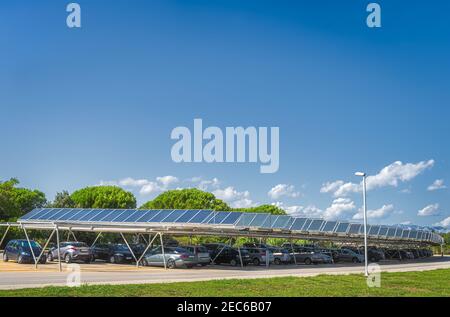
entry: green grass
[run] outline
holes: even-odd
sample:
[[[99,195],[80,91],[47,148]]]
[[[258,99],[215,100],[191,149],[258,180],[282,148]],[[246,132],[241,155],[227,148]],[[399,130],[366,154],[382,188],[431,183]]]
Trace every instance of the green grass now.
[[[151,284],[121,285],[84,285],[78,288],[60,287],[51,287],[0,291],[0,296],[90,296],[158,296],[181,297],[189,296],[198,297],[204,296],[223,297],[267,296],[271,297],[282,296],[393,296],[412,296],[416,297],[429,296],[450,296],[450,269],[444,269],[422,272],[382,273],[381,280],[381,288],[367,288],[365,277],[361,275],[322,275],[314,277],[286,277],[262,279],[232,280],[220,280],[200,282],[190,282]]]

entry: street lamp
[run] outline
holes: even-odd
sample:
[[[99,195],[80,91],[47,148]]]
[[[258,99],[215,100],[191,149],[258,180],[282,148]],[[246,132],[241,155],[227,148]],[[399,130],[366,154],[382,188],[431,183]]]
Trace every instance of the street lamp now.
[[[365,266],[365,275],[367,278],[368,274],[368,261],[367,240],[367,214],[366,193],[366,174],[362,172],[357,172],[356,171],[355,176],[362,177],[363,179],[363,209],[364,229],[364,246]]]

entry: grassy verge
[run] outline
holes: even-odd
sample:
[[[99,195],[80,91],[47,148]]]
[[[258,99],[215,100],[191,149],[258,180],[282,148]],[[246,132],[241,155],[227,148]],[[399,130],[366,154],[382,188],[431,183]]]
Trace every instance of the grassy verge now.
[[[444,269],[422,272],[382,273],[381,280],[381,288],[371,288],[367,287],[365,278],[361,275],[322,275],[314,277],[286,277],[262,279],[232,280],[222,280],[199,282],[188,282],[164,284],[108,285],[84,285],[78,288],[58,287],[53,287],[0,291],[0,296],[108,296],[162,296],[179,297],[192,296],[196,297],[207,296],[221,297],[234,296],[240,297],[253,296],[377,296],[450,296],[450,269]]]

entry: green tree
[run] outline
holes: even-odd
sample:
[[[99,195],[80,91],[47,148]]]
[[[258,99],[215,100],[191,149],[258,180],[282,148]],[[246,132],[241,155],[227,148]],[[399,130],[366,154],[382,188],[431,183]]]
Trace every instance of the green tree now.
[[[258,207],[244,208],[238,208],[233,210],[244,212],[251,212],[258,213],[256,212],[263,213],[269,213],[275,215],[286,215],[286,212],[282,209],[276,206],[272,205],[269,205],[265,204],[267,205],[256,206]]]
[[[16,187],[19,183],[18,179],[13,178],[4,182],[0,182],[0,221],[13,220],[27,213],[35,208],[43,207],[46,203],[46,198],[44,193],[40,191]]]
[[[226,203],[221,200],[216,198],[212,193],[202,191],[198,189],[192,188],[190,189],[170,190],[161,194],[153,200],[147,202],[140,207],[142,209],[208,209],[226,211],[231,209]]]
[[[94,186],[92,187],[88,187],[75,191],[70,197],[78,208],[94,208],[129,209],[136,208],[136,199],[132,193],[124,190],[122,188],[115,186]]]
[[[49,209],[50,208],[75,208],[76,205],[68,191],[64,191],[62,192],[58,192],[55,197],[54,201],[48,204]]]

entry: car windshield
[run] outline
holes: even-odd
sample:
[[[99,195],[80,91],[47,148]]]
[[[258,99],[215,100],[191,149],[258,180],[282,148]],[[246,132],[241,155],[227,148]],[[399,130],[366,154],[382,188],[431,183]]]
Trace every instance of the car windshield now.
[[[28,241],[20,241],[19,243],[22,248],[29,248],[29,246]],[[34,248],[38,248],[42,247],[38,243],[34,241],[30,241],[30,243],[33,249]]]

